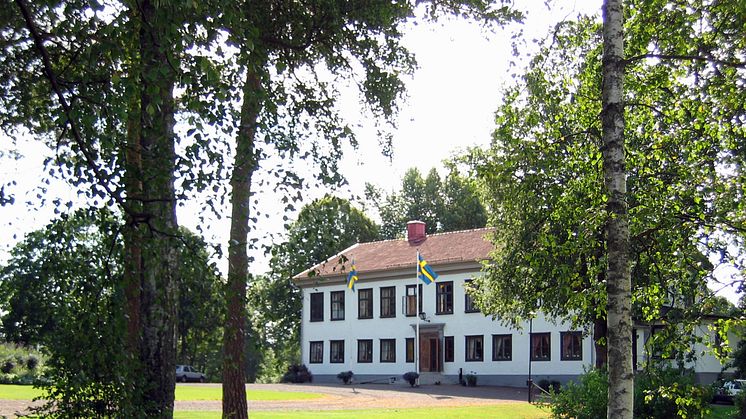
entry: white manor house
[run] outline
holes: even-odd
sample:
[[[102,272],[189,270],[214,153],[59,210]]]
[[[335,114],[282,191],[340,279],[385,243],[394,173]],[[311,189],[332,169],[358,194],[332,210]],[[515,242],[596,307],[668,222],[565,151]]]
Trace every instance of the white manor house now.
[[[424,222],[408,222],[408,238],[355,244],[324,262],[296,275],[293,279],[302,292],[301,351],[302,359],[318,382],[337,381],[336,375],[343,371],[353,371],[355,382],[402,381],[402,373],[419,370],[421,383],[457,383],[462,375],[477,374],[478,384],[524,387],[530,376],[534,382],[544,379],[564,382],[573,379],[595,364],[593,338],[566,323],[550,321],[539,315],[520,330],[507,327],[475,308],[463,285],[481,273],[481,261],[486,260],[493,247],[487,236],[491,229],[467,230],[426,236]],[[695,349],[704,354],[692,365],[700,382],[707,383],[714,381],[723,368],[720,362],[703,347]],[[645,342],[656,327],[636,325],[633,357],[637,369],[646,361]],[[440,276],[430,285],[416,278],[417,251]],[[347,286],[347,275],[354,262],[359,278],[352,292]],[[704,324],[699,333],[711,333]],[[416,332],[419,328],[419,346],[416,350]]]

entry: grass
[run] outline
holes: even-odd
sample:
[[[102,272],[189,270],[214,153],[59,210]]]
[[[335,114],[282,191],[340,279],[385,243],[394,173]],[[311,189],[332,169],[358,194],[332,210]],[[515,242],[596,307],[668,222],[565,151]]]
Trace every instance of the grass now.
[[[222,400],[222,390],[220,386],[180,385],[176,385],[176,400],[187,401],[212,400]],[[247,400],[254,401],[300,400],[321,398],[323,395],[318,393],[288,392],[264,390],[247,389]],[[42,395],[42,390],[34,388],[28,385],[0,385],[0,399],[9,400],[31,400]]]
[[[296,411],[280,412],[274,411],[258,412],[254,411],[250,413],[253,419],[314,419],[321,418],[390,419],[430,419],[436,417],[440,419],[475,418],[510,419],[544,419],[549,417],[548,412],[537,407],[523,403],[507,403],[499,405],[459,407],[420,408],[404,409],[376,409],[354,410],[320,411]],[[214,419],[222,417],[220,411],[176,411],[174,417],[176,419]]]
[[[711,411],[709,415],[705,416],[705,419],[730,419],[736,417],[736,409],[734,406],[724,405],[711,405]]]
[[[212,400],[222,400],[222,388],[219,386],[211,386],[189,385],[185,386],[177,385],[175,394],[176,400],[185,401]],[[315,399],[325,397],[321,394],[316,393],[294,392],[289,392],[266,390],[247,389],[247,397],[249,401],[267,401],[290,400],[298,400]]]

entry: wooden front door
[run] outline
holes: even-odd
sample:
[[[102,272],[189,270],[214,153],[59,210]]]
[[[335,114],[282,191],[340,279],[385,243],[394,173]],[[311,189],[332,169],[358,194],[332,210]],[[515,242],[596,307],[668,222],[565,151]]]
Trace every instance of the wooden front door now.
[[[423,372],[442,372],[440,340],[436,331],[435,333],[427,332],[429,333],[421,333],[420,338],[420,370]]]

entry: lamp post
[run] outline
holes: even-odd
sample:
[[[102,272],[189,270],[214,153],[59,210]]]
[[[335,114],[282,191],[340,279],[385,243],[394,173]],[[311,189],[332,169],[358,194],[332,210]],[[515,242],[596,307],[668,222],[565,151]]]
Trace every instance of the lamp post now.
[[[531,312],[529,319],[529,335],[528,368],[528,378],[527,382],[528,390],[528,403],[532,403],[532,390],[533,386],[532,377],[532,333],[533,317],[535,316],[535,312]]]

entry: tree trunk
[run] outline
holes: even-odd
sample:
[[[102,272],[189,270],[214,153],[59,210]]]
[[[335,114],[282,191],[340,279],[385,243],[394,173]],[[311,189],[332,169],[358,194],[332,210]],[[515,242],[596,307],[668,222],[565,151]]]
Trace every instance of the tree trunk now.
[[[178,269],[178,228],[175,209],[174,174],[176,158],[174,140],[174,106],[173,91],[177,74],[173,60],[175,56],[173,50],[178,43],[173,37],[171,29],[174,11],[169,9],[167,3],[145,0],[139,3],[140,21],[140,56],[141,60],[140,101],[143,217],[142,222],[146,223],[147,229],[144,233],[141,251],[142,271],[140,287],[140,355],[143,371],[143,396],[146,403],[142,408],[148,418],[171,418],[173,413],[175,382],[175,336]]]
[[[227,315],[224,333],[223,388],[223,418],[237,419],[248,418],[248,406],[246,397],[245,358],[244,344],[247,324],[246,301],[246,293],[248,277],[248,264],[247,245],[249,229],[251,186],[251,177],[257,166],[254,144],[257,127],[258,116],[261,105],[261,79],[259,72],[261,68],[248,65],[244,89],[234,166],[231,180],[232,196],[231,200],[232,214],[228,252],[229,264],[227,290]]]
[[[595,367],[600,369],[607,366],[608,358],[607,343],[608,345],[607,322],[606,318],[601,317],[594,319],[594,329],[593,334],[595,353],[596,354],[595,361]]]
[[[633,418],[633,395],[631,297],[631,275],[629,267],[629,229],[626,196],[626,168],[624,144],[624,128],[623,79],[624,75],[623,46],[623,13],[621,0],[605,0],[603,6],[603,72],[602,105],[603,144],[604,176],[608,199],[607,250],[608,263],[607,276],[607,289],[608,299],[607,308],[609,385],[607,418]]]

